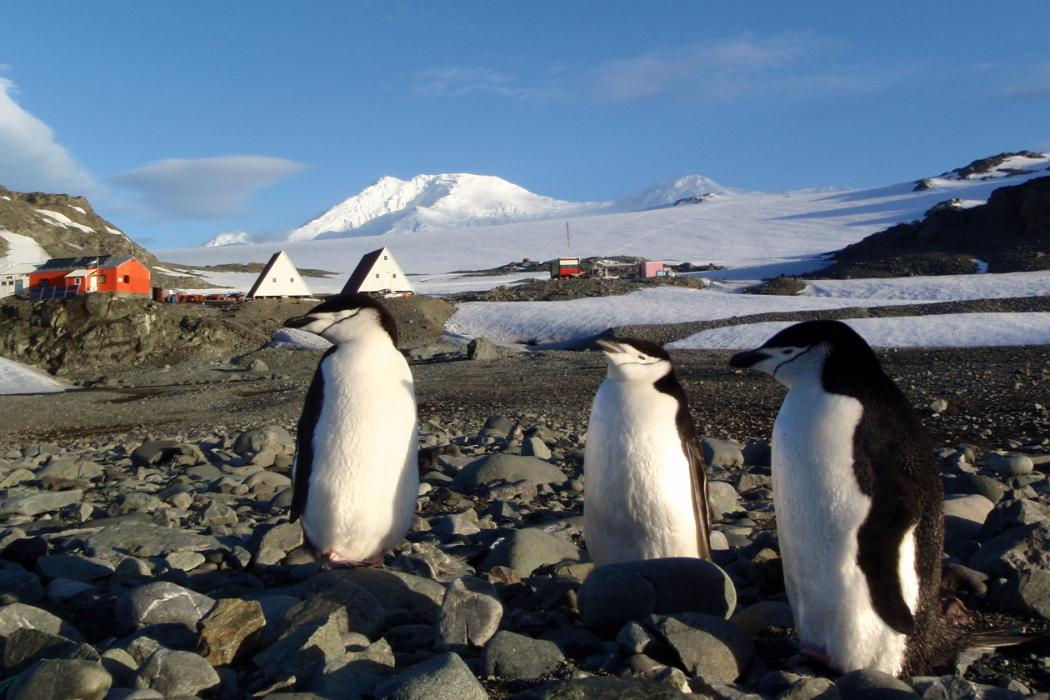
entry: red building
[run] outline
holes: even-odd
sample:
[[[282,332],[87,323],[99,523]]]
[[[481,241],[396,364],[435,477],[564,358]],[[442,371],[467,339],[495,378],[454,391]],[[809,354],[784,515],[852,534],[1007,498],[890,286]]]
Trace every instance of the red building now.
[[[123,295],[147,295],[151,294],[150,270],[133,257],[96,256],[90,257],[51,259],[29,274],[29,286],[30,298],[34,300],[71,297],[81,293],[108,292]]]

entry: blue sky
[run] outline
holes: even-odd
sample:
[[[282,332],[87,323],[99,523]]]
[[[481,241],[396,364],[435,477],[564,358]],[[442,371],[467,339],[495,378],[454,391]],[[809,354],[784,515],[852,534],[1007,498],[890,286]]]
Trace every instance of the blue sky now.
[[[1050,149],[1050,2],[871,3],[531,2],[115,2],[82,3],[25,0],[6,4],[0,31],[0,183],[12,189],[87,193],[100,213],[152,248],[194,246],[221,232],[240,228],[268,238],[294,228],[382,176],[461,171],[497,175],[540,194],[571,200],[608,200],[684,174],[702,174],[729,186],[770,192],[819,186],[874,186],[932,175],[1003,150]]]

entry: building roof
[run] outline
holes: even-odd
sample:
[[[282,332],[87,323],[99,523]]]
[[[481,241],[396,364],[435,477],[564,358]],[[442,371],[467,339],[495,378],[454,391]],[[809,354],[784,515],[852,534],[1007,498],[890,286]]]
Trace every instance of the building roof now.
[[[385,248],[381,248],[363,255],[361,259],[343,288],[341,293],[354,293],[359,289]]]
[[[291,268],[306,293],[302,296],[308,296],[309,292],[304,280],[292,261],[283,250],[273,254],[253,284],[247,295],[251,299],[259,292],[261,287],[267,286],[267,280],[272,270],[283,257],[287,262],[287,266]],[[299,294],[281,294],[281,296],[300,296]],[[285,285],[278,285],[279,289]]]
[[[97,269],[77,269],[68,273],[65,277],[82,277],[89,276],[93,275],[97,273]]]
[[[130,256],[116,257],[109,255],[102,255],[98,256],[88,256],[65,258],[53,258],[38,266],[35,271],[51,271],[74,270],[86,268],[94,268],[103,269],[114,268],[132,259]]]

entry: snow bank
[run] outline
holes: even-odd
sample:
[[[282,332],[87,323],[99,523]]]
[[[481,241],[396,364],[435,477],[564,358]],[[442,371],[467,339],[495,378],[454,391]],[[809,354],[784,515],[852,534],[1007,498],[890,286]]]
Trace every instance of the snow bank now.
[[[1030,313],[981,313],[851,319],[844,321],[874,347],[962,347],[1040,345],[1050,344],[1050,313],[1034,312]],[[758,347],[775,334],[793,324],[788,322],[766,322],[724,327],[701,332],[670,344],[669,348],[688,349],[746,349]]]
[[[329,341],[315,334],[297,329],[281,327],[274,331],[267,347],[297,350],[326,350],[332,345]]]
[[[446,324],[446,331],[465,337],[485,337],[497,343],[510,344],[529,342],[545,343],[560,342],[594,335],[612,326],[640,324],[661,324],[715,320],[771,312],[787,312],[863,306],[881,306],[912,302],[906,301],[748,295],[729,292],[716,288],[700,290],[677,287],[657,287],[620,296],[587,298],[554,302],[473,302],[461,304]]]
[[[44,372],[0,356],[0,395],[59,393],[65,391],[66,385]]]

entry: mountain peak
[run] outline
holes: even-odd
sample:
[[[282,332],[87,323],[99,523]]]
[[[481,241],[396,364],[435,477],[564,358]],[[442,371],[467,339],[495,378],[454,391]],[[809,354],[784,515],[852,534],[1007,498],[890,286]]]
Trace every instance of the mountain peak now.
[[[419,174],[408,180],[384,175],[361,192],[346,199],[291,233],[287,240],[298,241],[320,238],[378,235],[389,232],[480,226],[534,220],[575,217],[589,214],[646,209],[672,205],[677,201],[713,193],[721,194],[731,192],[709,179],[696,175],[678,178],[624,198],[607,202],[571,202],[535,194],[518,185],[496,176],[467,173]]]

